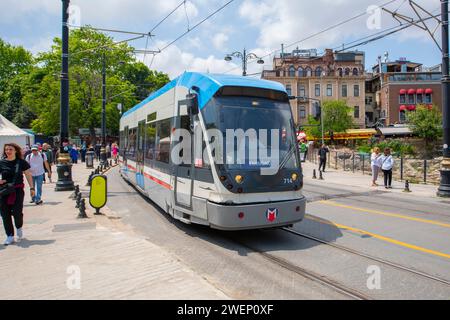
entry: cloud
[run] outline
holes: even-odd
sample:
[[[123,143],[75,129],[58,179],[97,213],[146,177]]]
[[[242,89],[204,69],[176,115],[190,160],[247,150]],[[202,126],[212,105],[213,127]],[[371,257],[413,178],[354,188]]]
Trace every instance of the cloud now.
[[[225,47],[224,48],[225,43],[229,40],[229,38],[226,34],[222,33],[218,33],[218,34],[214,36],[212,40],[213,44],[216,49],[221,50],[227,51]]]
[[[199,57],[190,52],[184,51],[179,47],[173,44],[160,54],[155,55],[151,67],[150,65],[151,59],[147,57],[146,62],[151,68],[162,71],[168,74],[171,79],[176,77],[185,71],[205,72],[216,73],[223,73],[233,68],[237,67],[237,69],[230,74],[240,74],[240,70],[239,66],[233,63],[226,62],[222,57],[217,58],[213,55],[210,55],[205,58]],[[166,43],[162,42],[158,42],[157,47],[164,47]],[[137,57],[142,59],[142,55]]]

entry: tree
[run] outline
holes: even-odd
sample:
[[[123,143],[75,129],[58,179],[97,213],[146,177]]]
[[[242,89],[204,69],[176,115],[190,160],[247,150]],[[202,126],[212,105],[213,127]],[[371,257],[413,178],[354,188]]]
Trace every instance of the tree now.
[[[344,101],[338,100],[332,100],[324,102],[321,110],[324,123],[324,134],[325,134],[331,131],[335,133],[338,132],[344,132],[354,126],[353,119],[351,115],[352,110]],[[307,133],[317,138],[321,137],[321,130],[320,121],[315,120],[313,116],[308,116],[308,125],[313,125],[310,127],[306,127]]]
[[[431,155],[432,150],[433,146],[431,143],[441,137],[443,133],[442,120],[442,114],[434,104],[431,108],[429,108],[423,105],[419,105],[415,112],[408,112],[406,116],[407,122],[409,126],[415,135],[425,140],[426,155]]]

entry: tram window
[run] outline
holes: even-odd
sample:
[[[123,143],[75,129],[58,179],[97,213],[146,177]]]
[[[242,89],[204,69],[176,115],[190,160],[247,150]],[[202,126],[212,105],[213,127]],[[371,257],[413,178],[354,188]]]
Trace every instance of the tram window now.
[[[144,151],[145,135],[145,124],[143,121],[139,123],[138,128],[138,146],[137,146],[139,151]]]
[[[128,158],[132,160],[135,159],[136,151],[136,128],[134,128],[129,130],[129,134],[128,138],[129,142],[128,141],[127,158]]]
[[[155,146],[156,134],[156,127],[154,123],[150,123],[152,124],[147,124],[146,129],[146,138],[145,157],[145,161],[146,163],[154,159]]]
[[[165,163],[169,163],[170,149],[170,133],[171,119],[166,119],[158,122],[157,127],[156,150],[155,154],[156,160]]]

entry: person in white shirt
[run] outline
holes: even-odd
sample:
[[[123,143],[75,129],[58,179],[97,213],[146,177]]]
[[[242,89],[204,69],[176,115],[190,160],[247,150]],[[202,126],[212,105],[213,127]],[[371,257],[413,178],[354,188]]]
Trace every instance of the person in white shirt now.
[[[31,149],[32,153],[27,156],[25,160],[29,163],[34,187],[35,187],[36,191],[35,195],[32,199],[31,203],[35,203],[38,205],[42,204],[41,195],[42,197],[42,187],[45,171],[44,166],[47,168],[49,179],[51,179],[51,170],[48,163],[46,155],[38,151],[38,147],[34,144]]]
[[[379,172],[381,168],[381,156],[380,149],[377,147],[375,147],[371,155],[371,159],[372,179],[372,186],[378,186],[377,181]]]
[[[381,163],[382,163],[381,167],[384,174],[384,185],[386,189],[392,189],[392,171],[394,164],[394,160],[391,154],[391,151],[389,147],[384,150],[384,154],[381,158]]]

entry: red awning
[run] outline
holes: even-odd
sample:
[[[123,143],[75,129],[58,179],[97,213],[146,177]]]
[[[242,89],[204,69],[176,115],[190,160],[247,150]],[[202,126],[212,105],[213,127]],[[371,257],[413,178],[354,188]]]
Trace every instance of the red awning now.
[[[416,93],[418,94],[422,94],[426,91],[423,89],[417,89]]]
[[[427,88],[425,91],[426,94],[432,94],[433,92],[434,91],[430,88]]]
[[[401,89],[399,93],[400,94],[407,94],[407,90],[405,89]]]
[[[415,94],[416,92],[416,90],[414,89],[409,89],[408,92],[408,94]]]
[[[408,108],[409,111],[413,111],[416,110],[416,106],[414,105],[409,105]]]
[[[401,105],[400,107],[400,111],[406,111],[407,110],[407,106],[405,105]]]

